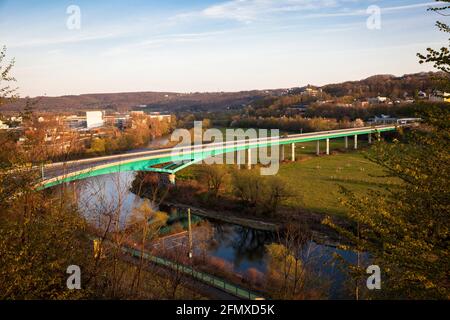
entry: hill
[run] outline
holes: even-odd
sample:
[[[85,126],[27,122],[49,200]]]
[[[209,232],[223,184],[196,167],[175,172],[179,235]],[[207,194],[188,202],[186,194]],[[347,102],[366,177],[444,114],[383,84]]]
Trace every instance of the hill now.
[[[350,81],[342,83],[326,85],[322,87],[323,91],[335,97],[352,96],[358,99],[361,98],[375,97],[379,95],[383,96],[387,96],[393,99],[403,98],[406,94],[413,98],[418,91],[422,91],[430,93],[436,86],[436,78],[445,76],[445,74],[443,73],[426,72],[428,73],[423,73],[409,74],[398,77],[393,75],[376,75],[360,81]]]
[[[37,97],[30,100],[36,110],[44,112],[56,112],[60,113],[93,110],[126,111],[136,109],[144,109],[150,111],[186,112],[207,111],[223,111],[229,109],[240,109],[245,105],[258,103],[282,96],[302,91],[305,87],[299,88],[268,90],[259,90],[235,92],[176,93],[172,92],[135,92],[88,94],[54,97]],[[425,73],[409,74],[398,77],[393,75],[377,75],[358,81],[351,81],[335,84],[331,84],[320,87],[324,92],[333,97],[351,96],[356,99],[372,97],[380,95],[395,99],[404,97],[405,93],[410,97],[414,97],[419,90],[430,93],[436,86],[435,78],[445,76],[441,73],[429,72]],[[2,111],[22,111],[26,104],[26,99],[21,99],[2,107]]]
[[[199,93],[148,92],[115,93],[93,94],[89,94],[54,97],[39,97],[28,99],[35,110],[46,112],[60,112],[58,113],[92,110],[126,111],[136,109],[145,109],[157,111],[211,111],[238,108],[255,100],[263,98],[267,96],[277,96],[282,94],[285,90],[269,90],[267,91],[255,90],[253,91],[231,92]],[[2,107],[2,111],[22,111],[26,104],[27,99],[18,99],[18,100]]]

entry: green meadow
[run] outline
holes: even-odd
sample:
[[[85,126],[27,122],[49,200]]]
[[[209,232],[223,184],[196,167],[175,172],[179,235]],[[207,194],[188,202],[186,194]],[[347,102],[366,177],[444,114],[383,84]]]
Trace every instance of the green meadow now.
[[[372,189],[381,190],[388,185],[398,184],[397,180],[385,177],[385,173],[382,168],[364,157],[364,149],[367,149],[367,141],[359,140],[358,145],[360,150],[353,150],[353,139],[349,139],[349,150],[345,149],[344,139],[330,140],[330,156],[325,155],[325,141],[321,141],[321,155],[316,157],[316,142],[300,143],[296,144],[296,162],[291,162],[291,145],[285,145],[285,157],[286,161],[281,164],[277,176],[282,179],[293,193],[293,197],[285,202],[287,206],[317,213],[323,213],[335,215],[342,215],[346,210],[340,203],[341,194],[339,186],[343,186],[361,195]],[[181,176],[192,177],[195,170],[195,165],[180,172]],[[226,190],[230,190],[228,182]]]

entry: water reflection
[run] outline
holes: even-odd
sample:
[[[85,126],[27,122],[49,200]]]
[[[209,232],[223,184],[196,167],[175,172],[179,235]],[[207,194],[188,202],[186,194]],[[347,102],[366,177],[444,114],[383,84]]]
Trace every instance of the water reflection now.
[[[80,212],[91,222],[98,226],[102,226],[104,217],[113,215],[119,219],[119,223],[122,228],[125,225],[133,210],[142,204],[143,199],[134,194],[129,190],[132,182],[135,176],[135,172],[121,172],[112,174],[89,178],[81,181],[76,181],[76,186],[78,198],[77,201]]]
[[[95,225],[104,227],[106,213],[118,216],[120,225],[124,225],[134,209],[140,206],[144,200],[129,191],[131,184],[135,176],[134,172],[123,172],[91,178],[81,181],[75,182],[78,198],[78,207],[82,214]],[[266,246],[276,241],[275,235],[270,232],[262,231],[212,220],[208,220],[213,230],[211,238],[207,244],[207,250],[210,255],[220,258],[232,264],[236,272],[245,273],[248,269],[253,268],[261,272],[265,272],[267,268],[267,261]],[[346,278],[335,259],[334,254],[338,253],[347,260],[352,262],[356,260],[356,255],[352,252],[345,252],[325,245],[321,245],[311,241],[303,246],[301,254],[307,268],[316,275],[325,279],[331,279],[331,297],[336,298],[342,297],[342,290]],[[160,208],[169,213],[169,220],[171,224],[177,224],[186,225],[186,214],[173,208]],[[194,220],[200,218],[194,216]]]
[[[273,233],[251,229],[239,226],[215,222],[214,223],[215,231],[214,235],[215,245],[210,246],[210,254],[217,256],[233,263],[235,270],[242,272],[247,270],[250,268],[255,268],[264,273],[266,267],[265,256],[265,245],[273,242],[274,238]]]

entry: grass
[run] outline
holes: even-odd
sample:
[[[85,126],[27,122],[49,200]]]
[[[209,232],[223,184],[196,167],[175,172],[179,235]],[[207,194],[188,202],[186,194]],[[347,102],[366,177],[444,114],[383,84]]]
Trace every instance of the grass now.
[[[344,139],[330,140],[330,156],[324,155],[325,149],[325,142],[321,141],[321,156],[316,156],[316,142],[296,144],[296,162],[286,162],[281,165],[278,175],[295,194],[292,198],[286,201],[285,205],[295,208],[301,208],[311,212],[338,215],[344,214],[346,209],[340,203],[339,185],[343,186],[359,194],[363,194],[370,189],[376,189],[380,190],[385,186],[399,183],[394,178],[381,177],[385,174],[382,168],[366,159],[360,150],[353,150],[353,139],[349,139],[349,149],[345,150]],[[285,150],[285,160],[291,160],[291,145],[286,145]],[[360,149],[367,148],[367,141],[360,139],[358,143]],[[195,168],[186,168],[181,174],[189,176]]]
[[[376,177],[384,174],[382,170],[379,166],[368,161],[360,153],[336,154],[329,157],[319,157],[300,162],[286,164],[281,166],[279,175],[294,192],[295,196],[291,199],[287,201],[287,205],[294,207],[302,207],[308,210],[315,212],[340,215],[344,213],[345,209],[340,203],[340,199],[339,184],[357,193],[362,194],[370,189],[381,189],[382,185],[396,182],[387,178]]]

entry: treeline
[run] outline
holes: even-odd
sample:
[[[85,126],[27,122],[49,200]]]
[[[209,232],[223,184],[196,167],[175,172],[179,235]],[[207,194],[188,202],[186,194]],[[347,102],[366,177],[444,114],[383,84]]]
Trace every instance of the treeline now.
[[[160,121],[155,119],[149,119],[145,117],[139,117],[135,119],[134,118],[132,126],[122,131],[116,128],[111,128],[110,132],[109,132],[102,137],[96,137],[91,140],[86,149],[85,152],[90,155],[99,155],[112,154],[117,152],[135,149],[145,147],[153,139],[170,133],[174,129],[172,122],[164,120]]]
[[[341,120],[349,119],[353,120],[357,118],[367,120],[373,117],[383,115],[381,114],[389,115],[393,117],[416,117],[425,109],[429,108],[431,104],[427,102],[396,105],[376,105],[365,107],[359,107],[355,106],[349,107],[342,107],[328,104],[318,105],[313,105],[308,108],[304,116],[310,118],[319,117]],[[443,108],[448,108],[448,104],[444,103],[433,103],[433,105]]]
[[[391,75],[376,75],[360,81],[350,81],[342,83],[326,85],[322,87],[323,91],[335,97],[340,97],[350,95],[357,99],[373,97],[380,95],[386,96],[395,99],[403,98],[405,93],[410,97],[416,97],[419,90],[428,92],[429,93],[436,88],[438,80],[444,78],[448,80],[448,75],[441,72],[431,72],[427,73],[410,74],[398,77]]]
[[[331,118],[313,117],[315,118],[304,118],[300,116],[293,117],[286,117],[278,118],[276,117],[260,118],[251,117],[234,120],[231,125],[238,128],[253,128],[276,129],[289,132],[312,132],[330,130],[353,127],[360,127],[364,125],[363,121],[357,118],[354,122],[347,119],[338,120]]]

